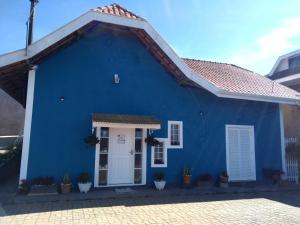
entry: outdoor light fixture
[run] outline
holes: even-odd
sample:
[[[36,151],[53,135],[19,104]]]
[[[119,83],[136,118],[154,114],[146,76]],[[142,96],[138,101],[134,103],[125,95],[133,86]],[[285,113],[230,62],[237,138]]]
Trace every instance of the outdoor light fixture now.
[[[61,101],[59,102],[63,102],[65,100],[64,96],[61,96],[59,100]]]
[[[116,74],[115,73],[113,81],[115,84],[119,84],[120,80],[119,76],[120,75]]]

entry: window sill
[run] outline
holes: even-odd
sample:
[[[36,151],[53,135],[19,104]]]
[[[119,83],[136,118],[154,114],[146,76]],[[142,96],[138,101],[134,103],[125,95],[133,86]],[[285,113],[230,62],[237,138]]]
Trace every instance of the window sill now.
[[[170,144],[166,147],[169,149],[182,149],[183,147],[183,145],[170,145]]]
[[[167,164],[152,164],[151,167],[154,168],[162,168],[167,167]]]

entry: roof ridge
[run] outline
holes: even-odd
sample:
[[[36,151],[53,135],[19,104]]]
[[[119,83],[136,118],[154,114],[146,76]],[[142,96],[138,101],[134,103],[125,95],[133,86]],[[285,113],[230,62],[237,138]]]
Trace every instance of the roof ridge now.
[[[188,58],[182,57],[182,59],[187,60],[199,61],[212,63],[221,64],[229,64],[227,63],[219,62],[207,60],[199,59]]]
[[[211,63],[218,64],[228,65],[231,66],[244,70],[251,72],[255,74],[258,74],[253,71],[242,67],[241,67],[231,63],[227,63],[214,61],[199,59],[195,59],[182,57],[182,59],[186,60],[199,61]]]
[[[117,16],[123,16],[134,19],[143,19],[143,18],[128,10],[124,7],[119,4],[115,3],[112,3],[112,4],[105,6],[101,6],[91,9],[91,11],[95,11],[98,12],[112,15]],[[127,15],[125,14],[129,14],[129,16]]]

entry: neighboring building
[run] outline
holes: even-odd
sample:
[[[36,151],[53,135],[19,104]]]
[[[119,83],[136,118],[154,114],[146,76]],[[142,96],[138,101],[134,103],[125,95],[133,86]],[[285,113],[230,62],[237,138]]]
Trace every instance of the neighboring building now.
[[[0,90],[0,136],[7,136],[23,134],[22,133],[24,122],[24,117],[25,111],[22,105],[10,96],[7,94],[1,89]],[[1,138],[0,140],[0,147],[1,145]]]
[[[273,80],[295,90],[299,92],[300,90],[300,49],[295,51],[294,51],[287,54],[279,57],[272,69],[269,75],[268,74],[269,78]],[[285,135],[288,142],[297,141],[300,145],[300,107],[296,106],[286,105],[284,108]],[[300,103],[300,92],[298,96]]]
[[[146,20],[113,3],[113,5],[91,10],[45,37],[29,46],[26,55],[24,49],[0,56],[0,83],[6,91],[20,102],[24,99],[28,71],[28,81],[24,137],[20,179],[30,179],[40,176],[54,176],[58,182],[67,171],[76,183],[79,173],[87,171],[92,175],[95,187],[102,186],[115,186],[152,184],[154,172],[165,171],[167,183],[179,184],[182,179],[182,169],[186,166],[191,167],[194,181],[200,174],[209,173],[215,177],[224,171],[228,171],[231,181],[263,181],[262,168],[285,169],[283,131],[281,104],[297,104],[297,92],[274,82],[265,77],[234,65],[190,59],[181,59]],[[82,140],[94,131],[101,141],[94,147],[90,147]],[[161,142],[152,147],[143,140],[150,134]]]

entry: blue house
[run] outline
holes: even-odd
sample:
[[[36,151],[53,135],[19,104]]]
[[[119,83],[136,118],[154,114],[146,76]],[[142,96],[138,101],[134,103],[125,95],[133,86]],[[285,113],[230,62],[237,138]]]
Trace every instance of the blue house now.
[[[285,158],[283,124],[281,108],[283,104],[299,105],[298,93],[251,71],[229,64],[180,58],[146,20],[125,9],[118,5],[114,4],[110,6],[93,9],[24,49],[0,56],[0,84],[3,89],[26,107],[20,179],[30,180],[40,176],[53,176],[58,183],[65,173],[69,173],[75,183],[81,172],[88,172],[92,178],[94,187],[141,185],[152,184],[154,172],[164,171],[168,185],[182,183],[182,171],[185,166],[191,168],[194,182],[199,175],[208,173],[215,177],[224,171],[228,173],[230,181],[263,181],[262,169],[267,168],[285,170]],[[101,141],[93,146],[85,144],[84,139],[93,133]],[[160,142],[153,145],[149,144],[151,137]]]

